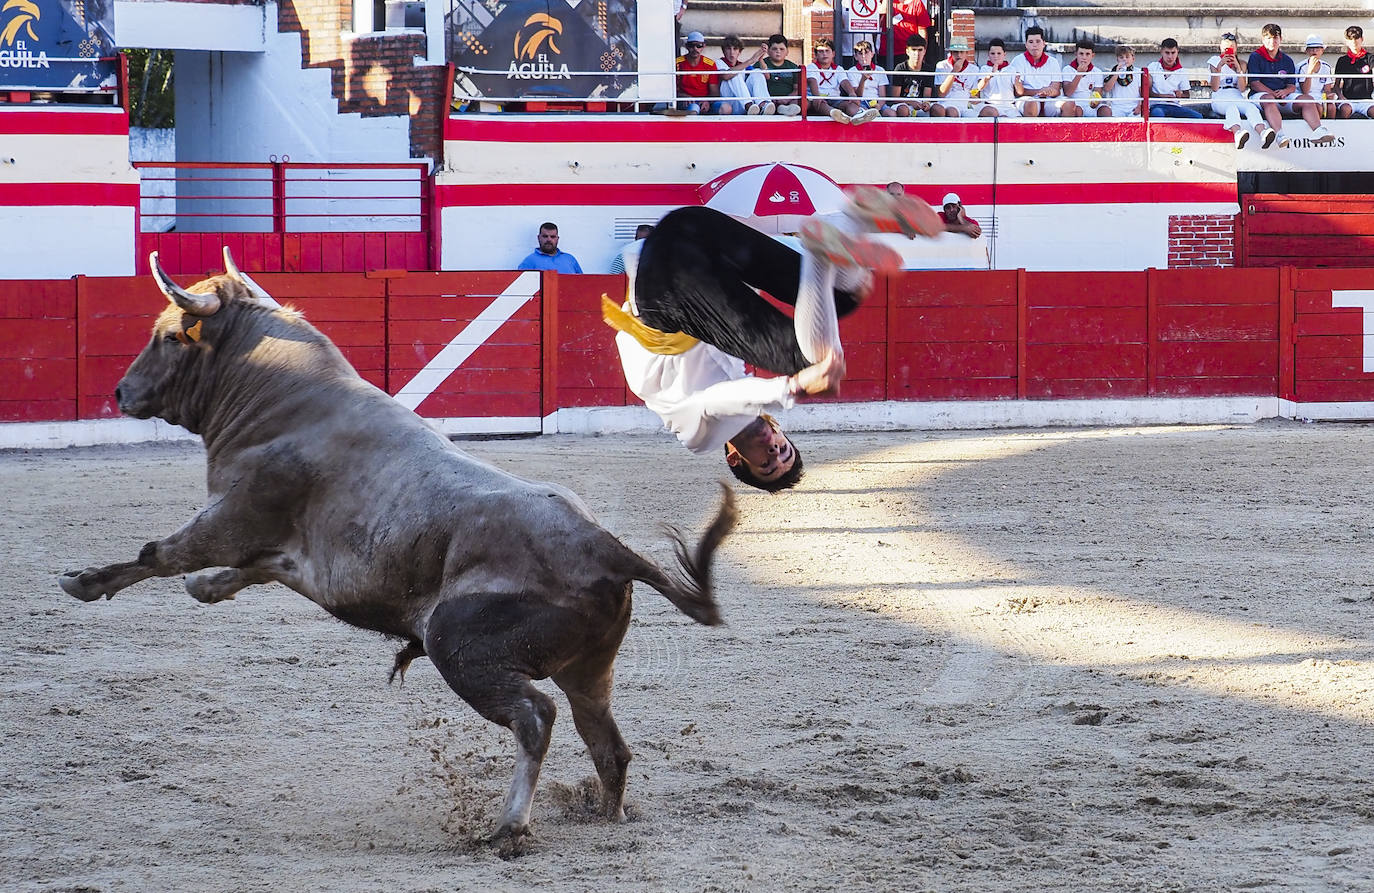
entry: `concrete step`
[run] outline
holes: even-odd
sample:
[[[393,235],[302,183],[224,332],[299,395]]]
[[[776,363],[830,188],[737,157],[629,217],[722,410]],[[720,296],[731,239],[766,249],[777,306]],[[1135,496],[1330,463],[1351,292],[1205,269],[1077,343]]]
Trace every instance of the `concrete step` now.
[[[690,0],[682,21],[683,33],[698,29],[710,40],[712,36],[739,35],[748,47],[765,40],[769,36],[783,31],[783,3],[770,0]],[[801,35],[788,35],[796,41]]]

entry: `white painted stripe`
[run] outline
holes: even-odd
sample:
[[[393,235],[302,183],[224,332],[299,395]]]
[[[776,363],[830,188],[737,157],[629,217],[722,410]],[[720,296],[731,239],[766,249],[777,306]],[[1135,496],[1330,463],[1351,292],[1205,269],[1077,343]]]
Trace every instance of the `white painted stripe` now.
[[[413,411],[427,398],[484,343],[525,303],[540,290],[540,274],[536,271],[524,271],[421,370],[397,392],[394,399]]]
[[[1363,336],[1363,372],[1374,372],[1374,290],[1332,290],[1332,308],[1361,308],[1363,312],[1362,332]]]

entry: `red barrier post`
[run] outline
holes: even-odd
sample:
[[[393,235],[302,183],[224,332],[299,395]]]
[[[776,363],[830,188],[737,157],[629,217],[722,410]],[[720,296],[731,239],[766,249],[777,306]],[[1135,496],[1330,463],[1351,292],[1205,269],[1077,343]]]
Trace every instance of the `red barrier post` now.
[[[1017,378],[1016,389],[1017,399],[1026,399],[1028,391],[1028,351],[1027,347],[1029,314],[1028,309],[1028,292],[1026,279],[1027,271],[1021,267],[1016,274],[1017,338],[1017,357],[1016,362]]]
[[[1277,310],[1278,314],[1278,395],[1280,399],[1296,401],[1298,397],[1296,390],[1296,296],[1293,282],[1294,269],[1289,266],[1280,266],[1278,272]]]
[[[541,363],[541,396],[540,401],[541,423],[558,409],[558,370],[559,336],[558,310],[559,274],[555,271],[544,271],[541,280],[541,332],[542,336]]]
[[[1158,308],[1158,270],[1152,267],[1145,269],[1146,324],[1145,360],[1146,370],[1146,396],[1154,396],[1157,392],[1160,332]]]

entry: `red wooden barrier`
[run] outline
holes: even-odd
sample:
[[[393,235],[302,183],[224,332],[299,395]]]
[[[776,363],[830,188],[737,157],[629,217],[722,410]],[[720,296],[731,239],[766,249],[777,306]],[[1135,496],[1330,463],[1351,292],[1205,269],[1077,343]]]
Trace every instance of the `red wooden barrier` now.
[[[28,282],[0,283],[0,381],[5,382],[0,394],[0,422],[62,420],[76,419],[77,394],[76,389],[76,291],[73,279]]]
[[[1333,291],[1366,291],[1368,305],[1374,310],[1374,293],[1369,293],[1374,276],[1374,269],[1316,270],[1290,271],[1294,306],[1295,374],[1295,399],[1302,402],[1374,401],[1374,357],[1366,358],[1366,319],[1374,320],[1359,307],[1333,308]]]
[[[1374,252],[1374,195],[1279,195],[1257,194],[1244,197],[1241,219],[1243,255],[1248,266],[1278,266],[1286,264],[1304,267],[1364,267]]]

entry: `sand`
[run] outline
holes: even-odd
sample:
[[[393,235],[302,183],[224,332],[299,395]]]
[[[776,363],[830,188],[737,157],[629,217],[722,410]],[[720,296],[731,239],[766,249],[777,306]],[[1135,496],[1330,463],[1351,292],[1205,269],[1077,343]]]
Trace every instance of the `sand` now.
[[[632,750],[627,824],[609,825],[589,810],[595,777],[560,692],[543,682],[561,707],[524,855],[508,860],[479,839],[493,827],[514,765],[509,733],[478,718],[421,659],[402,686],[386,685],[395,644],[339,623],[282,586],[255,587],[218,606],[195,603],[176,578],[143,582],[110,600],[85,605],[61,593],[54,577],[68,570],[133,558],[143,543],[170,533],[204,500],[203,452],[193,444],[0,453],[0,539],[11,578],[0,604],[6,658],[0,665],[0,889],[53,891],[787,890],[1374,890],[1374,608],[1368,508],[1374,504],[1374,430],[1358,425],[1261,425],[950,433],[814,434],[800,438],[810,471],[801,489],[781,496],[740,492],[741,524],[718,555],[718,594],[729,625],[697,627],[644,587],[618,665],[616,716]],[[724,468],[663,438],[552,437],[464,442],[462,447],[518,473],[571,485],[628,544],[668,562],[662,520],[700,530]]]

